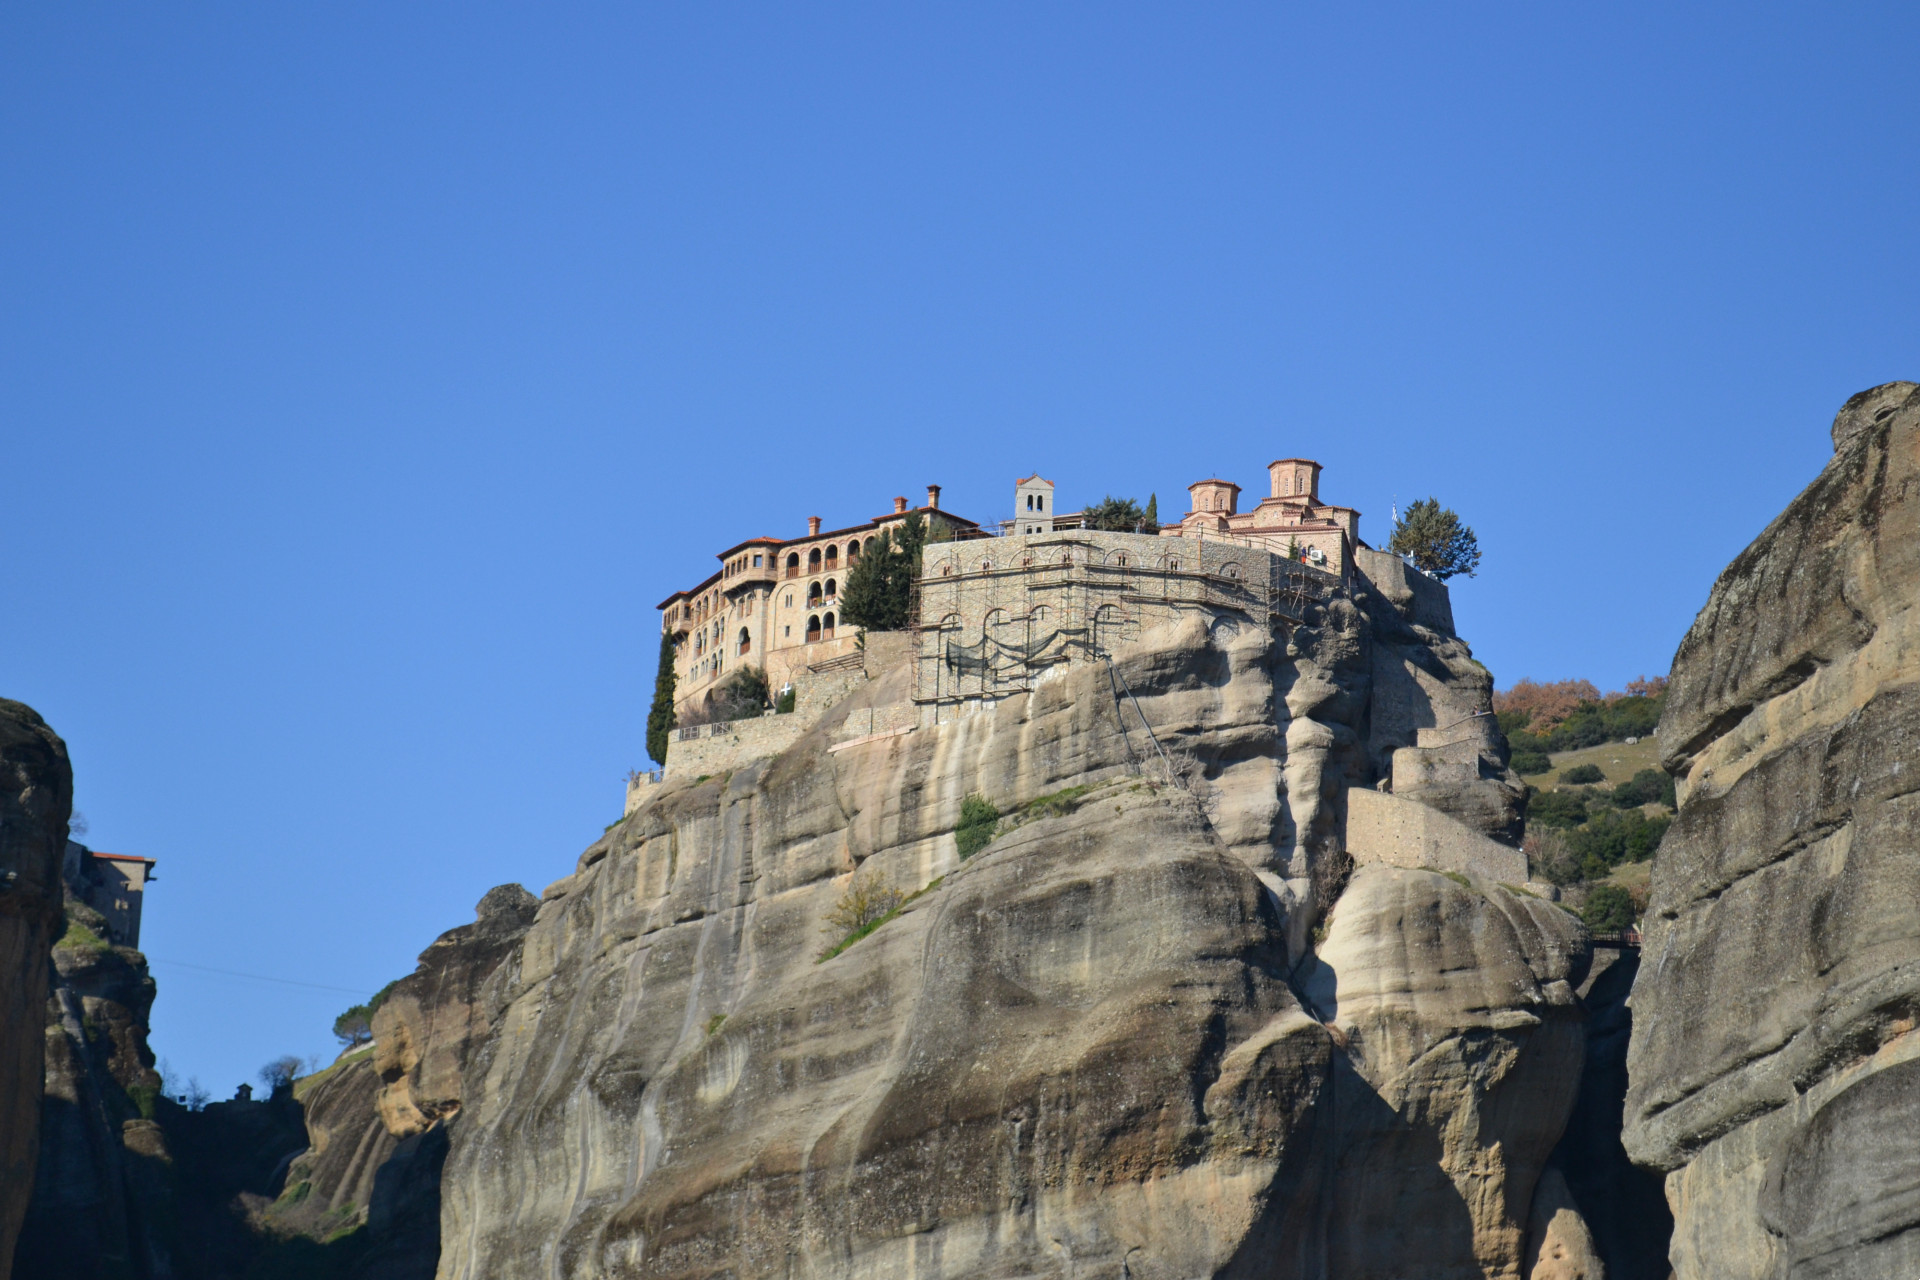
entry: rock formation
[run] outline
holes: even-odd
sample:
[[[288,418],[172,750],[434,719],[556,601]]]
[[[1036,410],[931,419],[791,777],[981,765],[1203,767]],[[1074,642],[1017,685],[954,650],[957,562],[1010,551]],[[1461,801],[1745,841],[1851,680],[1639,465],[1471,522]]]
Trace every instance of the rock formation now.
[[[1833,423],[1834,456],[1822,473],[1723,573],[1677,653],[1660,738],[1665,766],[1680,782],[1679,814],[1655,861],[1644,954],[1635,984],[1625,1142],[1634,1159],[1662,1171],[1676,1219],[1670,1258],[1678,1279],[1911,1278],[1920,1273],[1920,1034],[1920,689],[1920,386],[1895,382],[1852,398]]]
[[[374,1016],[375,1043],[301,1083],[297,1090],[308,1146],[290,1161],[271,1201],[254,1204],[251,1219],[257,1233],[269,1239],[267,1261],[352,1280],[431,1280],[439,1254],[440,1181],[447,1148],[447,1125],[460,1111],[462,1072],[474,1033],[486,1024],[475,1008],[477,993],[500,963],[514,954],[532,919],[537,900],[519,885],[503,885],[486,894],[476,908],[476,922],[444,933],[420,957],[417,971],[396,983]]]
[[[36,1173],[45,1043],[38,1030],[44,1023],[49,952],[62,922],[60,869],[72,799],[72,777],[65,746],[36,712],[18,702],[0,699],[0,1027],[6,1030],[0,1037],[0,1280],[6,1280]]]
[[[32,1199],[14,1259],[19,1280],[57,1277],[169,1276],[172,1272],[174,1206],[169,1152],[164,1132],[155,1118],[161,1082],[147,1044],[148,1018],[156,990],[141,952],[100,942],[106,923],[81,902],[70,899],[66,911],[78,928],[53,951],[54,977],[45,1015],[46,1058],[41,1150]]]
[[[1524,1275],[1536,1184],[1570,1110],[1584,1042],[1576,986],[1589,960],[1584,931],[1561,909],[1489,877],[1386,865],[1345,848],[1346,792],[1386,777],[1418,734],[1486,711],[1490,679],[1415,592],[1361,588],[1277,637],[1198,619],[1150,634],[1105,666],[1056,669],[1027,694],[938,727],[860,741],[846,726],[907,697],[906,669],[879,674],[777,757],[661,786],[544,894],[532,927],[450,1021],[457,1039],[483,1027],[456,1078],[415,1014],[381,1023],[389,1115],[453,1120],[443,1186],[441,1277],[1057,1275],[1513,1278]],[[1435,772],[1432,792],[1478,829],[1510,835],[1518,795],[1491,724],[1473,723],[1459,769]],[[915,895],[879,927],[826,959],[823,923],[855,884]],[[984,795],[1004,816],[990,845],[962,861],[953,836],[967,795]],[[1564,1244],[1579,1215],[1557,1199],[1545,1217]]]

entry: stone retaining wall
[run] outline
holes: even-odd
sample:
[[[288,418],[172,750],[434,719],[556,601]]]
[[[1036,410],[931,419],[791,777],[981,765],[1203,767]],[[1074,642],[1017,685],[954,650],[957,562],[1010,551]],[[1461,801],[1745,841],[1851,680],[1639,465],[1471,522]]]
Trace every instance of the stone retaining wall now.
[[[1352,788],[1347,792],[1346,849],[1357,865],[1376,862],[1406,867],[1480,876],[1501,883],[1520,887],[1529,880],[1526,854],[1494,841],[1445,814],[1418,802],[1371,790]]]

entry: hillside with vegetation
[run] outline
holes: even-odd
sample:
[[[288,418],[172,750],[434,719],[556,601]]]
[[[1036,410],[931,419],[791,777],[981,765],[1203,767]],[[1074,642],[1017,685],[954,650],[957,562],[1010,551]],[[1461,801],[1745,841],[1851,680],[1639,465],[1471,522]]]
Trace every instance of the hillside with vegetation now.
[[[1558,885],[1592,929],[1607,933],[1632,927],[1646,908],[1646,866],[1671,824],[1675,809],[1674,782],[1659,767],[1655,734],[1666,700],[1666,677],[1642,678],[1622,690],[1603,694],[1590,680],[1522,681],[1494,694],[1494,709],[1511,748],[1511,767],[1528,783],[1525,849],[1536,874]]]

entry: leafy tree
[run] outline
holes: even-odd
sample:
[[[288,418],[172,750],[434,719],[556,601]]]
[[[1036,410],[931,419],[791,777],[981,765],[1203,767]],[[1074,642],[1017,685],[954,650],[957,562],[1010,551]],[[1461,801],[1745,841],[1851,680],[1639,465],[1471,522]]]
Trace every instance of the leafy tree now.
[[[1473,576],[1481,558],[1476,535],[1451,509],[1442,508],[1434,497],[1410,503],[1394,530],[1389,545],[1389,551],[1411,558],[1416,567],[1442,581],[1456,575]]]
[[[872,875],[863,881],[857,872],[827,916],[823,931],[837,936],[850,935],[877,923],[904,903],[907,896],[898,889],[876,886]]]
[[[1562,785],[1579,785],[1600,783],[1605,780],[1604,772],[1595,764],[1583,764],[1564,771],[1560,774],[1559,781]]]
[[[1582,918],[1591,930],[1598,933],[1620,932],[1632,927],[1635,917],[1635,905],[1631,896],[1623,887],[1612,884],[1599,884],[1590,891],[1581,912]]]
[[[371,1019],[386,1000],[397,984],[397,980],[384,985],[368,1002],[351,1007],[336,1018],[333,1028],[334,1033],[344,1046],[351,1048],[370,1042],[372,1038]]]
[[[1084,527],[1089,529],[1122,532],[1135,532],[1138,528],[1148,532],[1157,532],[1157,523],[1151,528],[1144,528],[1148,520],[1148,514],[1135,500],[1107,495],[1101,502],[1086,509],[1083,515]]]
[[[760,716],[772,705],[767,678],[764,672],[757,667],[745,666],[734,670],[707,698],[711,722],[727,722]]]
[[[335,1019],[332,1032],[345,1048],[353,1048],[370,1042],[372,1038],[371,1022],[372,1012],[366,1004],[358,1004],[346,1010]]]
[[[662,631],[654,696],[647,723],[647,751],[656,764],[665,765],[670,741],[669,736],[676,723],[674,704],[676,677],[674,669],[674,647],[670,633]]]
[[[298,1056],[287,1055],[275,1059],[264,1065],[259,1072],[259,1078],[271,1092],[277,1093],[283,1088],[289,1088],[297,1077],[302,1074],[303,1062]]]

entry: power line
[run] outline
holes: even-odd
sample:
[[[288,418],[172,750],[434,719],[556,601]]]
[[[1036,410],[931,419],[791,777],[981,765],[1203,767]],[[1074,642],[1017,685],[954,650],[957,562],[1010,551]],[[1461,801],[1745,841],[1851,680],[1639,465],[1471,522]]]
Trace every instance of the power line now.
[[[360,996],[366,995],[365,990],[349,989],[234,971],[183,962],[160,959],[148,956],[148,962],[175,966],[228,976]]]

